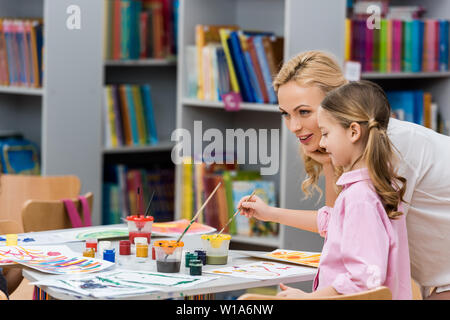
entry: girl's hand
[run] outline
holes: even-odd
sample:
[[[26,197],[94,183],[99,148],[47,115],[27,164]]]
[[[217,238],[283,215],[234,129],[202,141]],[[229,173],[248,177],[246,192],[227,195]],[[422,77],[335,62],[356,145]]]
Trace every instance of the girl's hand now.
[[[309,152],[304,149],[303,150],[303,151],[305,155],[310,157],[314,160],[318,162],[323,165],[331,164],[331,159],[329,155],[330,154],[326,152],[325,149],[319,148],[321,149],[316,150],[312,152]]]
[[[277,294],[278,297],[295,298],[304,298],[308,297],[308,293],[305,292],[299,289],[297,289],[290,287],[287,286],[282,283],[280,283],[280,288],[282,291]]]
[[[246,196],[242,197],[238,204],[237,208],[242,208],[240,214],[245,216],[248,218],[255,218],[259,220],[266,221],[273,221],[274,219],[272,211],[272,207],[266,204],[262,199],[255,195],[253,195],[250,200],[248,200],[250,196]]]

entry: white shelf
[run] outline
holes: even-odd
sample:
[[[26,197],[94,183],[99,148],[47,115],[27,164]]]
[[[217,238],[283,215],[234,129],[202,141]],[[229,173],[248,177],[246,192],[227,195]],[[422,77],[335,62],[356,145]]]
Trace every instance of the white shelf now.
[[[362,79],[403,79],[426,78],[441,78],[450,77],[450,71],[443,71],[439,72],[393,72],[389,73],[371,72],[363,72],[361,76]]]
[[[116,66],[120,67],[121,66],[134,66],[138,67],[147,66],[176,66],[176,60],[174,59],[138,59],[134,60],[105,60],[104,65],[108,67]]]
[[[0,86],[0,93],[14,94],[25,95],[43,95],[43,88],[34,88],[24,87],[4,86]]]
[[[190,98],[184,98],[181,103],[186,106],[200,107],[211,108],[217,108],[224,109],[224,103],[220,101],[214,101],[202,100]],[[240,103],[240,110],[258,111],[265,112],[272,112],[279,113],[280,111],[277,105],[271,104],[249,103]]]
[[[269,236],[268,236],[263,237],[253,236],[232,235],[231,241],[248,244],[267,246],[278,248],[279,248],[280,244],[280,240],[279,237]]]
[[[175,142],[170,141],[166,141],[155,145],[135,146],[123,146],[112,148],[104,148],[103,151],[104,154],[131,153],[152,152],[166,151],[170,151],[174,146]]]

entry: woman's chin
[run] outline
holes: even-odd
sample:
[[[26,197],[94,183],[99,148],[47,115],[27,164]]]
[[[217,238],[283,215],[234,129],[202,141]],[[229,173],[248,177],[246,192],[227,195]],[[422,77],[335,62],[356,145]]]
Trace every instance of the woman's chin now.
[[[305,152],[311,153],[316,151],[320,148],[318,143],[310,142],[311,143],[303,144],[300,143],[300,144],[302,148]]]

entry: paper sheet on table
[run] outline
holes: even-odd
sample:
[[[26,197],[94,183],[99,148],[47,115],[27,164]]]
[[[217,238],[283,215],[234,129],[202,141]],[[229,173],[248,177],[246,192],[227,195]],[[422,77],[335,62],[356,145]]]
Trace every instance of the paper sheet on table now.
[[[0,246],[0,265],[8,265],[13,264],[20,261],[30,261],[40,259],[44,259],[52,257],[64,255],[69,256],[73,256],[78,255],[66,246],[57,246]]]
[[[291,265],[268,261],[261,261],[259,262],[251,263],[242,265],[238,265],[226,267],[204,271],[205,273],[209,273],[221,275],[228,275],[232,276],[263,280],[289,276],[297,275],[311,272],[307,268],[298,266]]]
[[[186,228],[189,225],[190,221],[185,219],[181,219],[183,220],[179,220],[168,222],[158,223],[154,222],[152,225],[152,234],[162,236],[179,236]],[[212,227],[200,223],[194,222],[187,231],[185,235],[197,235],[214,232],[216,229]]]
[[[216,279],[220,277],[193,276],[176,273],[165,273],[155,272],[139,271],[123,269],[118,269],[108,273],[107,277],[115,281],[120,281],[132,283],[137,284],[143,284],[162,287],[160,286],[183,288],[192,286],[211,281]]]
[[[114,281],[105,276],[103,273],[91,275],[86,277],[65,279],[60,278],[50,279],[46,279],[31,283],[33,285],[43,285],[67,290],[87,296],[90,296],[98,298],[106,298],[152,292],[156,291],[159,289],[146,285],[133,284],[128,282]]]

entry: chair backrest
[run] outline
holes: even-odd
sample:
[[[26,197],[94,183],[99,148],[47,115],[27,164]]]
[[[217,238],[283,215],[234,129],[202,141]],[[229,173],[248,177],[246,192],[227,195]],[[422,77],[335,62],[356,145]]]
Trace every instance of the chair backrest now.
[[[245,294],[239,297],[238,300],[392,300],[392,295],[389,287],[381,286],[374,289],[353,294],[342,295],[325,297],[317,298],[308,298],[304,299],[298,298],[289,298],[258,294]]]
[[[32,176],[22,175],[2,174],[0,177],[0,219],[5,219],[17,221],[21,225],[22,221],[21,211],[26,200],[58,200],[64,198],[74,198],[80,193],[81,187],[81,183],[78,177],[73,175],[51,176]]]
[[[18,222],[11,220],[0,220],[0,234],[17,234],[22,233],[24,232],[22,227]]]
[[[42,200],[27,200],[22,210],[22,215],[23,227],[25,232],[34,232],[50,230],[71,228],[72,226],[64,204],[61,200],[50,200],[46,201]],[[89,192],[84,195],[88,203],[91,210],[92,210],[93,200],[93,192]],[[81,201],[74,197],[72,199],[78,212],[82,215]]]

